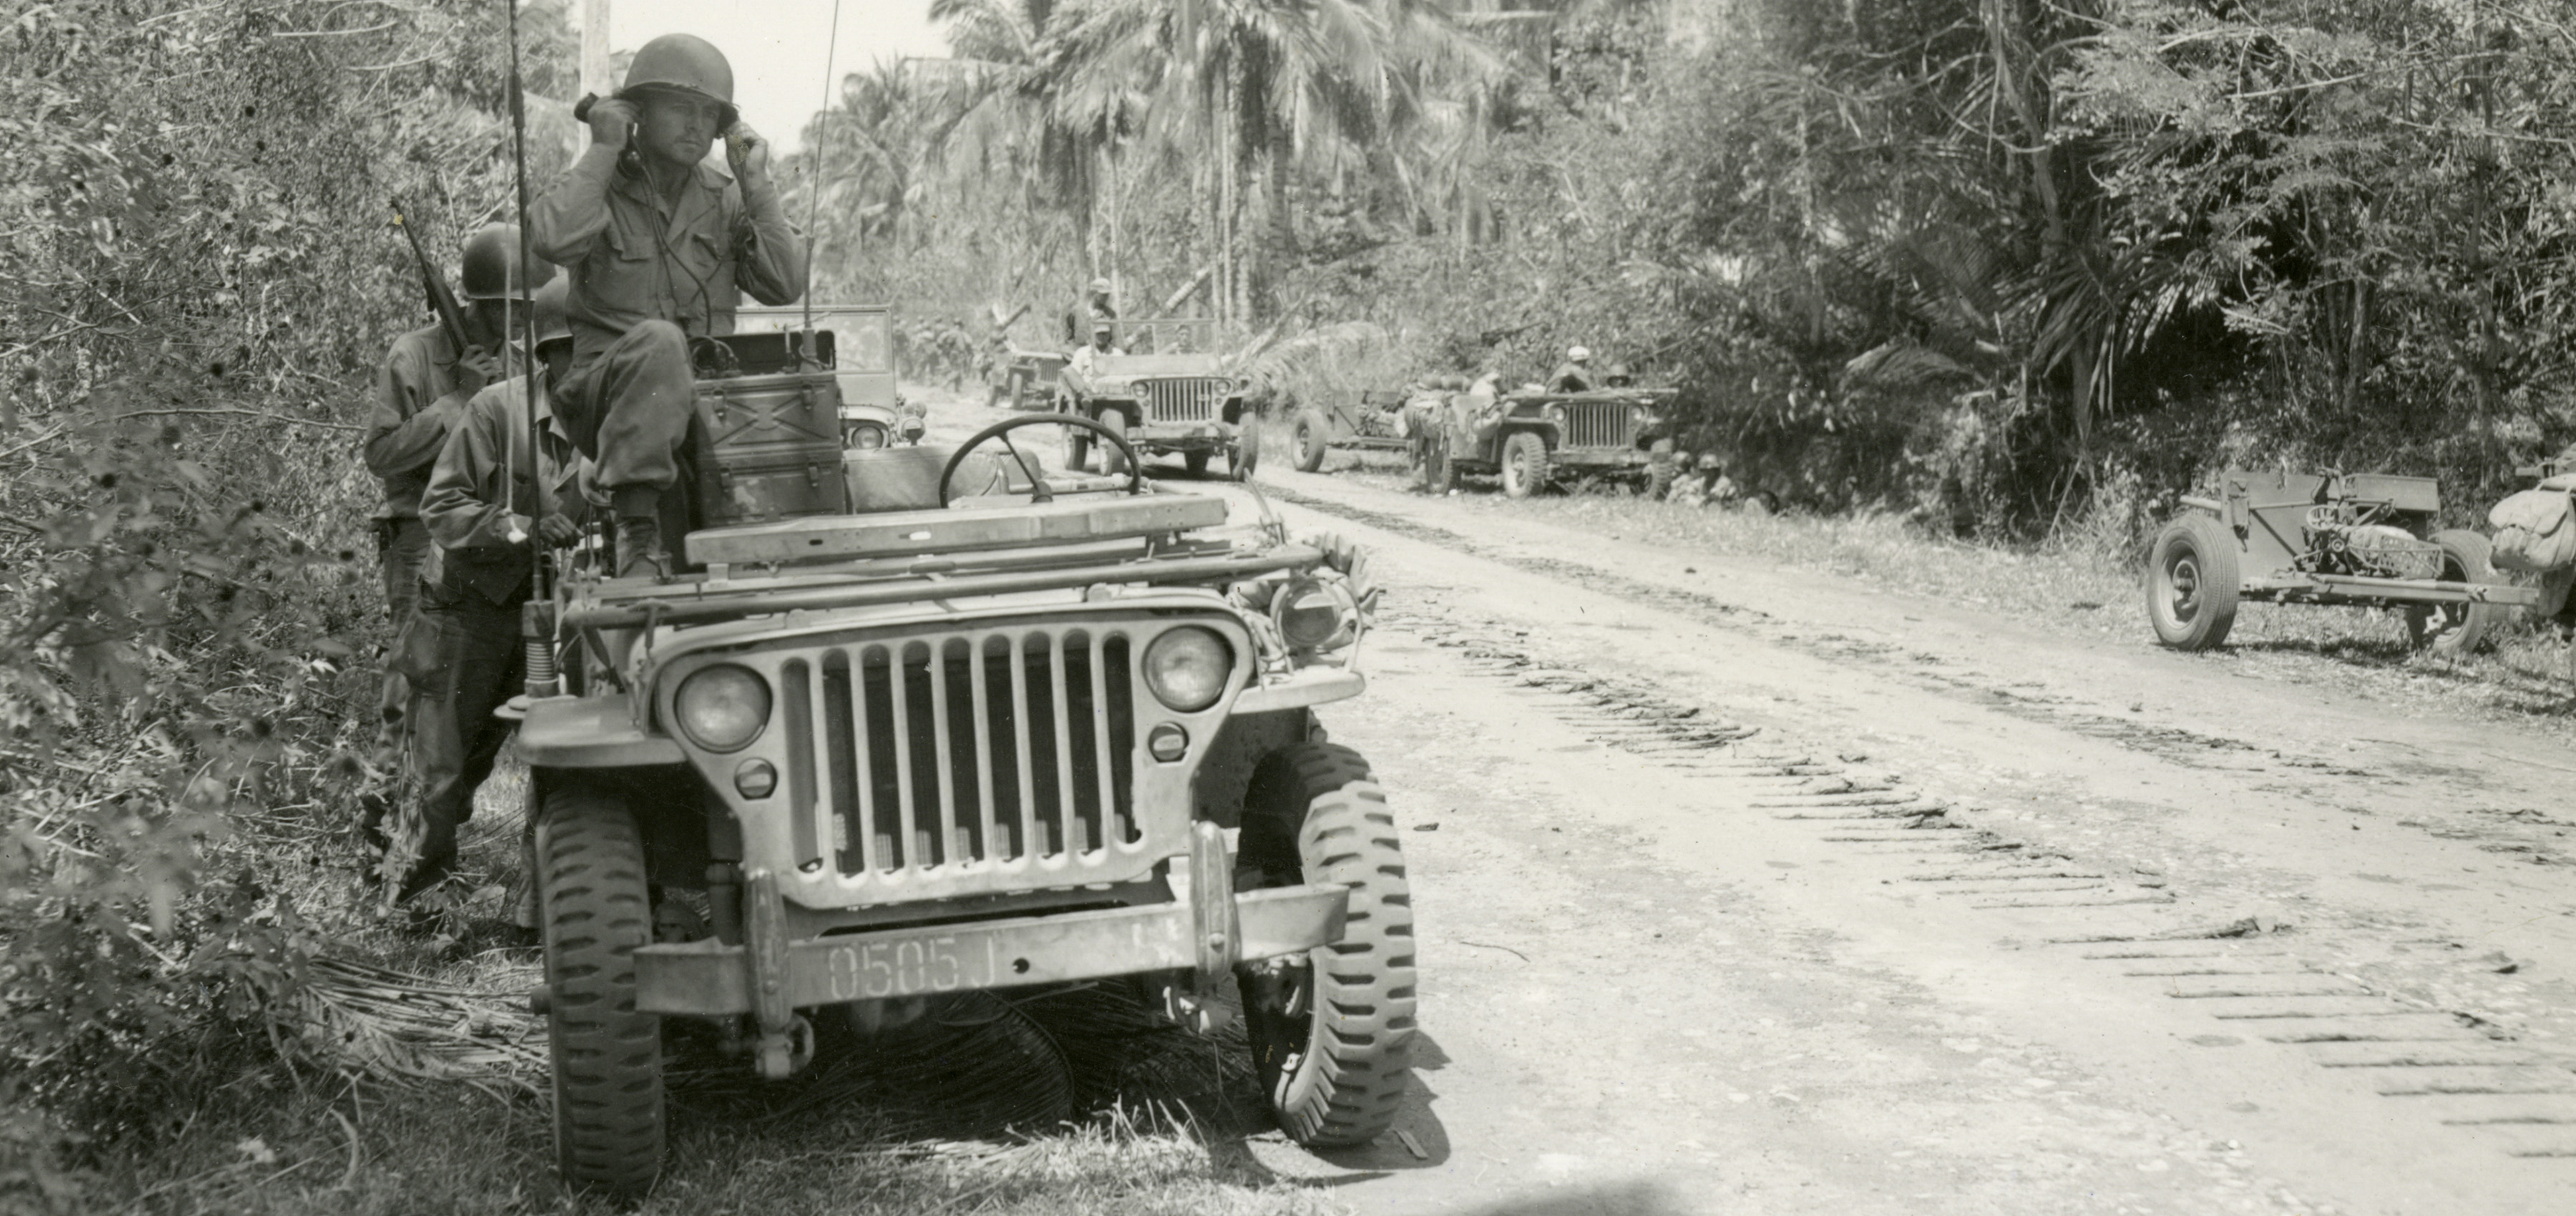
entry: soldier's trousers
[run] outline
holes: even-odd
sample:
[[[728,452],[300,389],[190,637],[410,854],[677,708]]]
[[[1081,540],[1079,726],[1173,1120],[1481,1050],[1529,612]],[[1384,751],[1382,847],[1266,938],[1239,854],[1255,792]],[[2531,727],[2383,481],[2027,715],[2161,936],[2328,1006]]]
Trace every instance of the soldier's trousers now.
[[[676,456],[686,439],[692,414],[694,391],[687,336],[676,324],[650,319],[629,330],[608,348],[574,365],[560,389],[559,408],[576,447],[596,462],[595,483],[608,493],[619,517],[654,514],[653,505],[677,477]]]
[[[378,521],[378,540],[388,618],[394,632],[393,653],[399,655],[401,639],[417,606],[420,572],[430,541],[426,528],[418,518],[395,518]],[[410,695],[409,681],[394,663],[389,661],[379,698],[379,722],[392,724],[402,717]]]
[[[393,845],[413,858],[401,891],[406,896],[443,878],[455,862],[457,829],[471,817],[476,792],[489,775],[513,727],[492,714],[524,687],[519,608],[493,604],[477,595],[426,588],[420,618],[430,649],[429,665],[415,688],[412,756],[420,800]]]

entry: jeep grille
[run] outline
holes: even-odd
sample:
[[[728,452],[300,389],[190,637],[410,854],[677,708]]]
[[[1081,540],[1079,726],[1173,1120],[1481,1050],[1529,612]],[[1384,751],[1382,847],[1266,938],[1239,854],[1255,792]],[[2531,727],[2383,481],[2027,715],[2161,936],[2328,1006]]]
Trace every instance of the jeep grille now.
[[[1564,407],[1564,447],[1633,447],[1635,439],[1634,412],[1630,404],[1605,402],[1567,402]]]
[[[1222,377],[1185,377],[1140,382],[1150,422],[1166,423],[1207,421],[1214,418],[1219,404],[1228,393],[1230,382]]]
[[[1135,684],[1132,647],[1123,633],[1033,628],[981,635],[864,643],[788,660],[780,667],[783,723],[790,733],[791,783],[811,791],[825,821],[817,825],[835,869],[844,876],[934,875],[996,863],[1030,862],[1081,869],[1101,863],[1106,845],[1138,843],[1131,793]]]

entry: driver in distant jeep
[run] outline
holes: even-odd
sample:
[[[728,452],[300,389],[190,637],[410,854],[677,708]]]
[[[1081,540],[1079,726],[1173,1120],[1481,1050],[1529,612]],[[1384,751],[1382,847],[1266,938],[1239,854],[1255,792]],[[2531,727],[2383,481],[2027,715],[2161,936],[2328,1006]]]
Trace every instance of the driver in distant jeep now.
[[[1569,349],[1566,361],[1551,374],[1545,385],[1546,391],[1552,393],[1574,393],[1588,391],[1594,387],[1593,372],[1590,366],[1591,353],[1586,346],[1576,345]]]
[[[738,118],[729,63],[716,47],[692,35],[670,33],[640,48],[616,97],[595,103],[587,116],[593,142],[560,181],[530,208],[529,222],[536,251],[572,271],[568,315],[575,350],[556,405],[576,446],[596,460],[598,483],[612,500],[620,576],[670,573],[670,547],[686,528],[686,507],[672,490],[693,409],[691,341],[733,333],[739,297],[746,291],[760,303],[783,306],[800,298],[807,270],[803,242],[786,220],[769,173],[769,143]],[[724,135],[730,174],[702,163],[718,133]]]

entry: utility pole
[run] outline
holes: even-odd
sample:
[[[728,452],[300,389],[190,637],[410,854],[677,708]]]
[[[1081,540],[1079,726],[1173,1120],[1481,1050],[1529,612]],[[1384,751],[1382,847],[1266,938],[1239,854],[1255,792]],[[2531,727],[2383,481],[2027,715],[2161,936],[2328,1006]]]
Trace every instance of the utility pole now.
[[[605,97],[615,92],[617,85],[610,77],[610,0],[583,0],[581,30],[580,71],[581,93]]]

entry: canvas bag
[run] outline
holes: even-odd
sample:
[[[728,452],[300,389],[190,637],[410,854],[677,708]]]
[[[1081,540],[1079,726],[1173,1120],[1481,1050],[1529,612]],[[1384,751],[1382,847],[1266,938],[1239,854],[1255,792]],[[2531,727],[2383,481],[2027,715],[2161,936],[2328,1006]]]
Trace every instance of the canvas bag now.
[[[2544,573],[2576,566],[2576,501],[2565,491],[2532,490],[2519,492],[2502,500],[2490,511],[2490,523],[2496,530],[2492,543],[2492,561],[2497,568],[2532,573]]]

